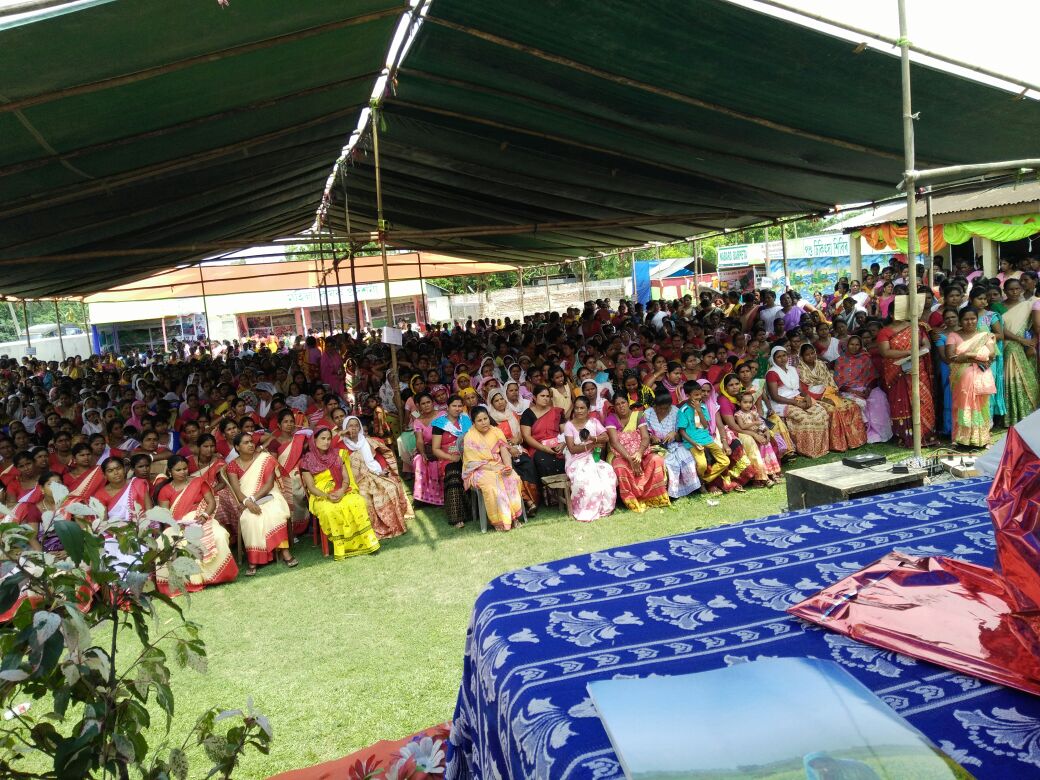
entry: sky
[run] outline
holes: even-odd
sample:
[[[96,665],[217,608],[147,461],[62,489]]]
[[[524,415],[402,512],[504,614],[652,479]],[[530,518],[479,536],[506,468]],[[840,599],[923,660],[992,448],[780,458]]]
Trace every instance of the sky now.
[[[1040,28],[1040,3],[1033,0],[988,0],[982,4],[960,0],[907,0],[909,38],[914,45],[975,65],[1040,84],[1040,58],[1033,53],[1036,30]],[[781,0],[786,5],[889,36],[898,38],[897,0]],[[756,7],[754,0],[735,0],[741,5]],[[756,9],[777,14],[784,13],[758,5]],[[892,47],[881,45],[886,49],[896,52]]]

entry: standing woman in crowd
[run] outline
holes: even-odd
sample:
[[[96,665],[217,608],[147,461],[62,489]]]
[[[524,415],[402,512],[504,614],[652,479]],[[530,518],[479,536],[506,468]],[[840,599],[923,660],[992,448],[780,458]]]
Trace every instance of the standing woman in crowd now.
[[[822,456],[829,451],[829,417],[822,405],[802,393],[798,371],[789,365],[789,356],[785,346],[775,346],[770,353],[770,367],[766,375],[766,386],[769,400],[774,411],[783,418],[797,452],[802,455],[813,458]]]
[[[465,406],[461,397],[456,394],[449,397],[446,413],[433,420],[432,451],[439,464],[444,493],[444,505],[448,522],[457,529],[463,527],[467,517],[462,470],[462,460],[463,438],[471,426],[472,422],[468,414],[464,413]]]
[[[277,461],[269,453],[258,451],[251,435],[239,432],[231,442],[239,456],[227,465],[226,473],[229,484],[242,509],[239,520],[239,528],[246,550],[248,565],[245,576],[255,576],[258,566],[267,564],[275,560],[275,550],[280,551],[280,556],[290,569],[299,564],[290,552],[288,539],[290,520],[290,510],[281,492],[275,485]]]
[[[945,349],[949,334],[959,330],[959,311],[957,307],[951,306],[945,306],[941,312],[941,326],[932,330],[930,334],[937,351],[937,364],[939,375],[939,382],[936,387],[942,393],[941,402],[942,414],[941,419],[937,418],[938,432],[950,436],[952,432],[952,393],[949,361]]]
[[[1027,339],[1026,333],[1031,327],[1031,304],[1022,299],[1023,286],[1018,279],[1010,278],[1003,284],[1007,300],[1007,311],[1004,315],[1004,363],[1007,412],[1005,421],[1009,428],[1040,407],[1040,385],[1037,368],[1036,333]]]
[[[988,445],[992,425],[990,397],[997,389],[989,366],[996,353],[995,337],[993,333],[977,330],[978,311],[970,306],[959,313],[960,329],[948,334],[945,347],[946,355],[950,365],[952,396],[952,439],[955,444],[972,448],[980,448]]]
[[[520,418],[521,434],[528,453],[533,460],[539,480],[564,473],[565,464],[563,456],[564,444],[562,440],[562,431],[564,416],[562,409],[553,405],[551,391],[543,385],[536,385],[533,389],[533,402]]]
[[[590,416],[589,403],[583,395],[574,400],[572,419],[563,428],[566,450],[566,472],[571,482],[571,513],[576,520],[587,522],[609,515],[615,510],[617,490],[617,479],[611,466],[599,460],[598,454],[608,442],[607,431],[599,421]]]
[[[1000,298],[1000,286],[989,286],[985,284],[979,284],[972,288],[967,306],[975,308],[978,316],[977,330],[984,333],[988,332],[994,334],[996,354],[990,365],[989,370],[993,376],[996,392],[989,396],[990,414],[991,419],[1002,423],[1007,413],[1004,361],[1004,336],[1003,315],[1007,310]]]
[[[308,494],[310,510],[317,519],[323,531],[332,544],[334,559],[341,560],[351,557],[377,552],[379,548],[379,541],[371,526],[365,501],[359,494],[348,463],[332,445],[331,429],[320,427],[314,433],[308,450],[301,459],[299,464],[303,483]]]
[[[496,530],[508,531],[521,519],[523,510],[519,479],[512,467],[509,444],[502,430],[494,424],[486,408],[477,406],[474,410],[472,418],[473,424],[463,438],[463,480],[467,489],[481,491],[488,520]]]
[[[882,359],[884,384],[886,388],[892,417],[893,431],[905,448],[913,448],[913,428],[911,412],[911,339],[912,333],[909,321],[909,297],[903,294],[897,296],[894,305],[894,318],[891,324],[881,329],[877,337],[878,349]],[[922,444],[931,445],[935,443],[935,409],[933,399],[927,333],[922,329],[920,334],[919,379],[921,436]]]
[[[359,491],[366,503],[373,528],[380,539],[392,538],[407,532],[407,520],[414,519],[414,513],[398,473],[396,459],[387,446],[378,440],[367,438],[364,433],[360,419],[355,416],[348,416],[345,421],[345,433],[342,440],[349,453],[350,466]]]

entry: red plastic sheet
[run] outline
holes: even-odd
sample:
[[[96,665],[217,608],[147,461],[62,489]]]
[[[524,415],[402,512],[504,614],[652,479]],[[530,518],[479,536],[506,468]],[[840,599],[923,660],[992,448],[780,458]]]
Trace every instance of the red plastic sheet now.
[[[1040,695],[1040,538],[1036,535],[1040,516],[1040,458],[1010,428],[1003,458],[988,497],[997,546],[997,565],[992,569],[945,557],[917,558],[893,553],[789,609],[789,613],[852,638],[985,679]]]

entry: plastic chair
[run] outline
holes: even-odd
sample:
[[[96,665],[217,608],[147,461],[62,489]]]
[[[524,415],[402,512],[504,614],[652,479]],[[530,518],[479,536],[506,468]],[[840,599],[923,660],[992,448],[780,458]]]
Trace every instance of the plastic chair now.
[[[485,503],[483,498],[482,491],[478,489],[470,489],[470,494],[472,505],[472,514],[479,519],[481,529],[481,533],[487,533],[488,527],[488,520]],[[521,499],[521,512],[522,522],[526,523],[528,519],[525,505]]]
[[[329,550],[329,541],[327,536],[321,527],[318,518],[311,513],[310,518],[312,529],[312,539],[316,547],[320,543],[322,550],[323,557],[328,557],[330,553]]]

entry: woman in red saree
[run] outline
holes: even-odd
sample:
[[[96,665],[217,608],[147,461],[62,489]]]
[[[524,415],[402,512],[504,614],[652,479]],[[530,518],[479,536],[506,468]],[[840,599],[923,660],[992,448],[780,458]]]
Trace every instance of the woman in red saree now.
[[[167,475],[169,479],[158,492],[158,505],[168,509],[181,526],[196,524],[202,526],[201,555],[198,561],[200,573],[190,575],[185,583],[187,592],[197,592],[208,586],[232,581],[237,577],[238,568],[230,549],[228,532],[213,517],[216,501],[205,479],[201,477],[190,477],[188,460],[180,456],[175,456],[167,463]],[[156,572],[156,584],[159,591],[168,595],[177,595],[171,590],[167,569],[161,566]],[[181,536],[181,530],[175,526],[166,527],[165,534],[175,539]]]
[[[275,560],[275,550],[280,551],[280,556],[290,569],[299,564],[290,552],[288,539],[290,510],[281,492],[275,485],[277,461],[270,453],[258,451],[251,435],[240,433],[231,441],[239,455],[227,467],[226,472],[229,484],[242,508],[239,525],[249,565],[245,576],[255,576],[258,565],[264,565]]]
[[[667,492],[667,475],[663,458],[651,449],[648,431],[640,413],[632,409],[626,394],[616,393],[613,398],[613,411],[607,418],[605,425],[610,446],[608,461],[615,472],[622,501],[629,510],[640,513],[651,507],[666,507],[671,504]]]
[[[267,450],[277,457],[278,465],[278,483],[284,497],[290,507],[294,536],[305,532],[310,519],[307,493],[304,488],[299,469],[299,463],[309,439],[309,434],[298,430],[294,413],[291,409],[286,408],[279,413],[277,419],[278,426],[273,435],[266,443]]]
[[[564,417],[563,410],[553,404],[551,390],[543,385],[535,385],[533,393],[534,397],[532,405],[522,414],[520,420],[521,434],[528,453],[534,461],[535,469],[539,479],[564,473],[565,465],[563,454],[564,444],[561,436]]]
[[[202,477],[208,485],[216,500],[215,519],[236,539],[239,532],[239,522],[242,509],[223,475],[227,463],[216,453],[216,445],[213,435],[204,434],[198,438],[198,455],[194,457],[187,457],[190,473],[194,477]]]
[[[913,447],[913,431],[911,407],[911,340],[912,332],[908,321],[896,319],[878,333],[877,340],[879,352],[882,358],[883,378],[891,412],[893,431],[904,447]],[[921,438],[923,445],[935,444],[935,409],[932,395],[931,360],[928,349],[929,343],[926,331],[922,328],[920,334],[919,377]],[[896,311],[901,313],[901,307],[897,304]]]
[[[104,507],[106,511],[105,519],[109,525],[136,523],[143,513],[153,506],[149,493],[150,484],[145,480],[134,477],[127,478],[127,471],[122,460],[110,456],[100,464],[106,481],[93,495]],[[120,550],[118,540],[112,536],[106,535],[104,541],[104,552],[117,567],[129,567],[137,561],[137,555]]]

